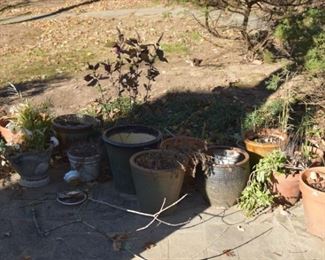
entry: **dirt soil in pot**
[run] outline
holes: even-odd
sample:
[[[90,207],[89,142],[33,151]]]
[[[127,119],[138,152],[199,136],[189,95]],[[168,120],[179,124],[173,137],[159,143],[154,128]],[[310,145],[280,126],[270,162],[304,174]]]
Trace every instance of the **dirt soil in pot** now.
[[[70,148],[69,153],[74,156],[81,157],[90,157],[100,153],[97,145],[92,143],[80,143]]]
[[[320,174],[316,172],[312,172],[310,175],[310,177],[306,180],[308,185],[313,188],[322,192],[325,192],[325,178],[320,175]]]
[[[251,140],[258,143],[266,144],[265,143],[277,144],[281,143],[281,139],[279,137],[275,136],[259,135],[257,136],[256,136]]]
[[[184,163],[184,158],[180,155],[178,154],[158,152],[159,153],[147,153],[136,158],[136,163],[140,166],[147,169],[159,170],[163,170],[172,169],[179,167],[181,163]]]

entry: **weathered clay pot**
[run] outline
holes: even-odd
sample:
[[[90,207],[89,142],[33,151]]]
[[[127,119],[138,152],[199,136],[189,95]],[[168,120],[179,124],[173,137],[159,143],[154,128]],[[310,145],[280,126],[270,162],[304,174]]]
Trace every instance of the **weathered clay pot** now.
[[[7,128],[6,129],[6,125],[10,122],[9,121],[7,117],[3,117],[1,118],[0,119],[0,133],[6,143],[11,144],[18,144],[22,143],[23,139],[23,134],[20,132],[14,132]]]
[[[196,182],[199,190],[210,205],[220,207],[228,208],[235,204],[241,193],[244,189],[248,181],[250,172],[249,167],[249,156],[247,152],[239,148],[226,146],[217,146],[213,145],[208,148],[207,154],[215,157],[215,153],[225,152],[228,154],[223,161],[224,164],[217,164],[212,166],[209,170],[208,174],[199,173],[196,178]],[[236,154],[234,156],[230,154]]]
[[[147,213],[155,213],[159,211],[165,198],[165,207],[176,201],[179,197],[184,177],[184,169],[180,164],[176,163],[177,166],[173,168],[161,169],[156,169],[146,168],[140,165],[137,161],[138,158],[147,158],[150,162],[155,154],[162,157],[166,157],[170,160],[183,163],[184,157],[180,154],[174,151],[153,149],[139,152],[134,154],[130,159],[130,165],[135,186],[137,196],[141,210]],[[165,214],[172,213],[175,207],[173,207],[164,212]]]
[[[286,134],[277,129],[262,129],[257,132],[258,133],[253,132],[249,132],[245,133],[244,137],[244,141],[246,149],[248,152],[250,156],[250,163],[251,167],[252,167],[258,163],[261,158],[270,153],[274,150],[279,149],[287,144],[288,138]],[[259,143],[254,141],[254,139],[259,136],[271,136],[276,137],[280,139],[280,143]]]
[[[324,178],[325,178],[325,167],[316,167],[310,168],[305,170],[301,175],[299,184],[302,195],[303,206],[304,208],[305,222],[307,227],[307,231],[315,235],[320,237],[325,238],[325,193],[312,187],[308,184],[308,180],[312,173],[316,172]]]
[[[273,191],[275,192],[283,198],[280,199],[284,199],[284,202],[288,203],[292,205],[293,205],[299,200],[300,196],[299,184],[300,174],[298,171],[297,173],[293,174],[288,174],[288,175],[277,173],[273,174],[271,179],[273,184]]]
[[[13,167],[21,177],[19,184],[22,186],[31,188],[40,187],[48,184],[50,179],[49,178],[48,170],[51,156],[52,152],[52,147],[44,151],[34,152],[26,152],[8,156],[9,161]]]

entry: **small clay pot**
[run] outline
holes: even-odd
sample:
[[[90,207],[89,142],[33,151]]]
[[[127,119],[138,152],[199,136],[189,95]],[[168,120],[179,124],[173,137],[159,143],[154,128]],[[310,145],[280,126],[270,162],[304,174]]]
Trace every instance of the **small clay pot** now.
[[[299,173],[284,175],[286,174],[274,173],[272,176],[271,180],[273,184],[273,191],[280,195],[281,199],[285,200],[283,202],[293,205],[298,201],[300,197],[299,182],[300,177],[300,173],[298,172]]]
[[[325,238],[325,193],[312,187],[308,184],[308,180],[313,172],[317,173],[323,178],[325,178],[325,167],[313,167],[315,168],[310,168],[301,173],[299,184],[302,195],[302,198],[305,218],[305,222],[307,227],[307,231],[313,234],[322,238]]]

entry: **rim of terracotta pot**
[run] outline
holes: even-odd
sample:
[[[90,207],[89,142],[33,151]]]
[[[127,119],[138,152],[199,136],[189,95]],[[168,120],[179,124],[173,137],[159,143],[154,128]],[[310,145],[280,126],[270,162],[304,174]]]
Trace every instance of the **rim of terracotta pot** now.
[[[282,131],[278,129],[270,128],[271,129],[266,128],[263,128],[256,132],[252,131],[249,131],[244,134],[244,143],[247,144],[255,146],[262,147],[275,148],[285,144],[288,138],[287,134]],[[282,141],[279,143],[259,143],[252,140],[254,138],[260,135],[266,135],[278,137]]]
[[[311,173],[312,172],[320,172],[325,178],[325,167],[313,167],[305,170],[300,174],[300,178],[299,185],[301,191],[303,195],[307,196],[306,195],[310,197],[311,196],[315,199],[313,200],[321,201],[319,202],[325,203],[325,192],[320,191],[312,187],[307,184],[306,179]]]
[[[221,165],[217,165],[217,167],[224,168],[229,168],[229,165],[230,165],[234,167],[240,167],[245,164],[249,161],[249,154],[244,150],[240,148],[236,147],[229,146],[215,145],[209,145],[208,147],[207,154],[210,155],[211,151],[218,149],[231,150],[233,150],[243,155],[244,157],[244,159],[240,161],[235,164],[230,164]]]

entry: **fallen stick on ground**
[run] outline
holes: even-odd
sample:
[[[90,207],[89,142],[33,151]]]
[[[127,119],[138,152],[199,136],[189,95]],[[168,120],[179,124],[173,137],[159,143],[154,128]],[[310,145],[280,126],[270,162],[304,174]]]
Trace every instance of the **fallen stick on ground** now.
[[[166,207],[163,207],[165,203],[165,200],[164,200],[161,208],[158,212],[153,214],[132,210],[115,205],[107,202],[90,198],[87,199],[90,200],[90,201],[101,204],[130,213],[132,214],[141,215],[141,216],[153,218],[147,225],[143,227],[136,230],[137,231],[143,230],[148,227],[156,221],[157,221],[162,224],[169,226],[180,226],[189,223],[190,220],[184,222],[178,223],[170,223],[162,220],[158,218],[160,214],[174,206],[184,199],[188,194],[185,194],[179,199],[173,203]]]

